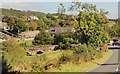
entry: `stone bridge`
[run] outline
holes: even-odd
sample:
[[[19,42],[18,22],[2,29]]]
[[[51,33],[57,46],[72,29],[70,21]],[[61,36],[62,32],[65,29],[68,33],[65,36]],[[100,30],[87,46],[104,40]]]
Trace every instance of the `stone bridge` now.
[[[55,47],[59,45],[43,45],[41,46],[36,46],[28,47],[26,51],[28,55],[43,54],[44,54],[48,53],[52,51],[54,51]]]

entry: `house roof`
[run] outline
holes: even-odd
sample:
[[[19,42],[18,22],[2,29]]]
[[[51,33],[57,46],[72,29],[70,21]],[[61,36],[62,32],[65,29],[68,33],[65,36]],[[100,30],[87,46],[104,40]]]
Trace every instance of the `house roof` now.
[[[50,33],[64,33],[70,31],[71,31],[75,28],[72,26],[68,26],[66,27],[51,27],[49,30]],[[54,31],[53,32],[53,30],[54,30]]]

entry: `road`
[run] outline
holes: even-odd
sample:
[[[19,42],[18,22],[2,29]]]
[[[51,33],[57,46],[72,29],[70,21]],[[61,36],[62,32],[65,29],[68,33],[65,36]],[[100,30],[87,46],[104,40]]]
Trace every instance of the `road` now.
[[[120,55],[120,52],[117,52],[120,50],[118,49],[111,49],[113,52],[112,56],[104,63],[103,64],[99,64],[101,65],[99,66],[95,69],[90,71],[91,72],[118,72],[119,62],[118,64],[118,60],[119,58],[120,59],[119,57],[118,59],[118,55],[119,53]]]

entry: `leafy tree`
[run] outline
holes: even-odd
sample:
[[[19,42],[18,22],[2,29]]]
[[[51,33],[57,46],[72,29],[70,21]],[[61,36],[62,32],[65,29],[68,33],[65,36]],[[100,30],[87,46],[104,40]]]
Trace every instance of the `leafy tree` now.
[[[7,21],[8,25],[11,29],[12,30],[13,30],[13,26],[14,28],[16,18],[11,16],[11,18],[10,16],[8,20]]]
[[[75,40],[73,38],[73,33],[72,32],[68,32],[66,33],[59,33],[54,36],[54,44],[59,44],[60,42],[64,44],[68,43],[66,42],[71,43],[75,43]]]
[[[2,19],[2,22],[7,22],[8,24],[9,17],[8,16],[4,16]]]
[[[33,44],[38,45],[43,45],[52,44],[53,43],[53,39],[55,39],[47,32],[41,31],[35,38],[33,42]]]
[[[39,25],[35,22],[33,21],[29,23],[29,30],[36,30],[37,29],[37,25]]]
[[[26,22],[24,22],[26,21],[20,18],[17,18],[15,21],[14,27],[13,28],[18,30],[19,32],[23,32],[27,30],[28,30],[28,26]]]
[[[104,43],[103,40],[105,40],[105,43],[108,38],[109,37],[107,33],[105,34],[107,35],[103,35],[104,30],[105,31],[104,27],[107,22],[107,20],[102,20],[104,19],[100,17],[102,16],[106,16],[105,15],[100,13],[97,9],[96,6],[88,3],[74,2],[73,3],[73,4],[70,9],[73,10],[78,11],[79,15],[78,13],[77,19],[79,24],[79,26],[76,31],[74,37],[75,35],[75,39],[79,41],[80,43],[85,44],[83,43],[89,44],[89,43],[94,45],[92,46],[97,46],[101,45],[100,46]],[[107,19],[106,17],[105,19]]]
[[[60,3],[58,7],[58,14],[62,15],[60,16],[62,19],[62,16],[65,12],[66,10],[63,4]]]
[[[43,20],[44,19],[40,19],[35,22],[38,24],[37,30],[41,30],[48,29],[48,27]]]

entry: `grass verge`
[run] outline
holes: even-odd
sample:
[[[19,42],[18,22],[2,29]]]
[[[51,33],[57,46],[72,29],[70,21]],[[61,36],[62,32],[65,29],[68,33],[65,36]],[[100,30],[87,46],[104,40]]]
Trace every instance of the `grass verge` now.
[[[58,69],[52,69],[48,71],[51,72],[86,72],[91,70],[99,66],[98,64],[104,63],[112,54],[112,51],[108,51],[107,53],[103,53],[104,56],[102,58],[98,59],[95,60],[90,62],[78,64],[73,64],[75,63],[70,62],[66,64],[64,64]]]

